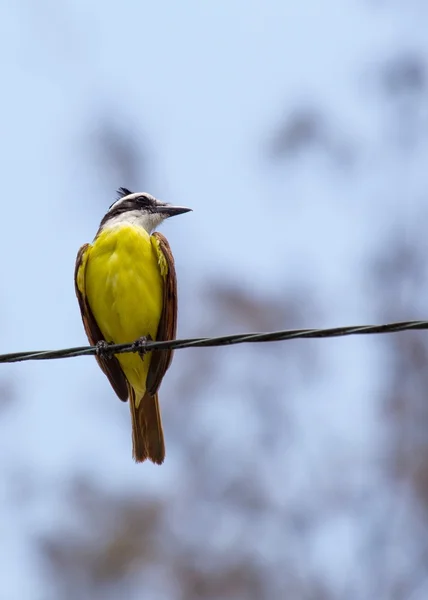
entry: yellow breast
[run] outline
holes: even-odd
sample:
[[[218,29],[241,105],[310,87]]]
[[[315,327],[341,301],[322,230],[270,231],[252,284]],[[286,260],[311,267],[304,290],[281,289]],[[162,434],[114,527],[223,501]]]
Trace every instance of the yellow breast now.
[[[157,250],[146,230],[134,225],[125,224],[102,231],[90,248],[86,268],[86,295],[95,319],[106,341],[116,343],[125,343],[132,342],[142,336],[150,336],[155,340],[163,306],[163,280]],[[121,354],[118,358],[126,377],[138,394],[143,395],[150,361],[150,354],[146,355],[143,361],[138,354]]]

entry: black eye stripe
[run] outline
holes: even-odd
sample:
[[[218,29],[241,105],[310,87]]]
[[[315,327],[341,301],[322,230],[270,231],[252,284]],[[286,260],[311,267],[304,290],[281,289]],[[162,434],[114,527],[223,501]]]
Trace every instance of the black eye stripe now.
[[[100,224],[100,228],[112,218],[131,211],[137,211],[141,210],[147,213],[157,213],[157,201],[149,194],[134,194],[126,188],[119,188],[118,193],[120,196],[110,207]]]
[[[125,201],[124,203],[120,203],[119,206],[124,208],[125,210],[129,210],[130,204],[131,203],[137,208],[143,208],[149,211],[154,207],[156,207],[156,199],[149,194],[143,193],[138,195],[135,195],[131,202]],[[132,191],[124,187],[120,187],[117,191],[117,197],[115,201],[110,205],[109,210],[117,203],[121,200],[130,195],[134,194]],[[121,208],[119,212],[123,212],[123,209]]]

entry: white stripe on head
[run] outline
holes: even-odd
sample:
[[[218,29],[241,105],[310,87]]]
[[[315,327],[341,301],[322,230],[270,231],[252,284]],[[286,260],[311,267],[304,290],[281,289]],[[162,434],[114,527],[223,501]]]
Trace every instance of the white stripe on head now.
[[[152,203],[157,203],[157,199],[153,196],[149,194],[144,192],[145,193],[132,193],[121,197],[113,203],[110,207],[108,212],[110,212],[114,209],[118,207],[122,204],[129,201],[133,202],[132,201],[142,196],[145,196],[148,200],[154,202]]]

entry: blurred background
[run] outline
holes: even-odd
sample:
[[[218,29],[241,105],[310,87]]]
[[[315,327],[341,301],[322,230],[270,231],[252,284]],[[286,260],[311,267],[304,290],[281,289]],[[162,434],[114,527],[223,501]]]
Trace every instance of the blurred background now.
[[[0,352],[62,348],[86,343],[74,290],[73,273],[77,249],[92,238],[119,185],[151,193],[164,200],[193,207],[194,212],[166,223],[162,228],[175,254],[179,284],[179,337],[210,336],[236,332],[361,324],[427,318],[428,118],[428,7],[421,1],[286,0],[210,2],[125,2],[4,0],[0,5],[0,44],[2,59],[1,129]],[[0,600],[164,599],[419,600],[428,596],[428,338],[424,331],[389,335],[178,351],[160,392],[168,456],[163,467],[132,463],[129,408],[118,400],[92,357],[0,366]]]

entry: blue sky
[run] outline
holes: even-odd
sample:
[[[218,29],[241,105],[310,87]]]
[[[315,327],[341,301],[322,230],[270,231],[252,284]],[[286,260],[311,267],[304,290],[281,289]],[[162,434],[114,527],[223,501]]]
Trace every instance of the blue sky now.
[[[224,277],[253,289],[277,291],[277,279],[309,277],[321,292],[324,314],[316,323],[308,315],[306,324],[316,326],[361,323],[373,320],[373,308],[362,285],[366,255],[384,243],[389,228],[413,226],[413,202],[426,188],[423,146],[406,157],[388,140],[388,117],[375,82],[376,67],[401,49],[426,50],[423,10],[411,3],[404,15],[400,6],[336,0],[292,2],[274,1],[203,3],[94,2],[19,4],[8,1],[0,6],[3,93],[1,117],[2,233],[0,244],[2,267],[0,352],[81,345],[85,341],[73,289],[74,260],[80,244],[91,239],[118,186],[128,182],[108,180],[87,144],[111,110],[135,127],[135,137],[147,141],[151,154],[150,192],[169,202],[191,206],[195,211],[163,227],[175,252],[183,307],[178,332],[183,336],[191,334],[192,303],[207,276]],[[106,486],[142,489],[142,478],[131,461],[128,431],[115,424],[128,418],[92,359],[81,359],[2,366],[2,376],[13,380],[21,406],[13,407],[1,420],[2,472],[29,471],[38,482],[45,482],[45,493],[21,511],[14,507],[7,484],[0,484],[1,535],[0,560],[8,565],[8,589],[0,585],[0,596],[10,600],[34,597],[32,584],[44,586],[28,547],[28,535],[63,520],[64,506],[56,485],[74,470],[87,471]],[[315,465],[331,459],[331,438],[350,455],[360,450],[361,478],[368,475],[365,452],[369,452],[377,426],[370,400],[375,382],[371,376],[379,358],[374,342],[355,339],[331,343],[325,377],[315,385],[312,393],[323,396],[323,405],[314,406],[311,398],[292,409],[303,455],[295,453],[296,473],[304,469],[308,455]],[[265,159],[270,136],[285,115],[302,105],[321,107],[339,139],[351,139],[358,161],[348,170],[333,166],[316,149],[297,160],[272,165]],[[143,482],[160,489],[175,477],[173,464],[160,471],[147,466]],[[339,536],[353,535],[347,524],[338,522]],[[321,536],[319,557],[332,541]],[[332,393],[330,373],[340,373]],[[308,403],[317,416],[309,420]],[[296,493],[302,493],[302,483],[296,482]],[[220,322],[217,333],[227,333]]]

